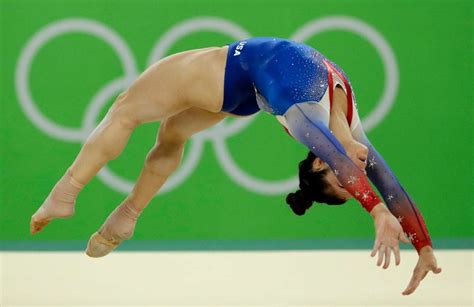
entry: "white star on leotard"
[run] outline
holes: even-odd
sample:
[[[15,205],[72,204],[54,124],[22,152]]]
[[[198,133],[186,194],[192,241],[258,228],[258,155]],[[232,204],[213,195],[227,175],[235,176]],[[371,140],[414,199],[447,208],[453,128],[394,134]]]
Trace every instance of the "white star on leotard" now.
[[[394,198],[394,196],[390,194],[387,196],[387,200],[390,201]]]
[[[369,191],[368,191],[364,193],[363,192],[362,199],[364,200],[368,199],[369,195]]]
[[[353,175],[349,176],[348,183],[353,185],[354,184],[355,184],[358,179],[356,176],[351,176]]]
[[[405,218],[402,216],[398,216],[397,220],[398,220],[400,224],[403,220]]]
[[[376,163],[377,164],[375,160],[375,157],[371,157],[373,158],[369,159],[369,168],[371,168],[375,167]]]
[[[405,232],[405,234],[410,241],[411,242],[413,242],[415,240],[416,234],[417,233],[410,233],[406,234]]]

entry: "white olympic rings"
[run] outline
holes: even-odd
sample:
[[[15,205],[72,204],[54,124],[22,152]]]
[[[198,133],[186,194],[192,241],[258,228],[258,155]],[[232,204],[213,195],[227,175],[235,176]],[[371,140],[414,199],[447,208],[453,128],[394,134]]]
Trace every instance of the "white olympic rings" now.
[[[96,125],[100,111],[109,100],[129,86],[138,75],[137,65],[129,47],[117,33],[105,25],[95,20],[74,18],[61,20],[50,24],[41,29],[27,42],[20,55],[15,74],[15,85],[21,108],[34,125],[50,137],[69,142],[84,142]],[[31,64],[36,54],[43,45],[57,36],[73,32],[80,32],[92,35],[109,44],[117,53],[123,68],[123,75],[109,82],[93,96],[85,111],[81,128],[66,127],[52,121],[41,112],[31,95],[29,85],[29,76]],[[188,153],[178,170],[171,176],[159,193],[170,191],[182,183],[193,171],[199,162],[206,141],[211,142],[216,152],[218,161],[225,171],[234,182],[250,191],[269,195],[284,194],[296,188],[298,184],[297,176],[286,179],[273,181],[265,180],[252,176],[240,168],[231,155],[225,142],[227,138],[236,134],[249,125],[258,115],[242,118],[231,121],[223,121],[215,126],[193,136]],[[335,29],[353,32],[365,38],[374,46],[381,57],[384,65],[385,81],[383,94],[376,106],[362,121],[366,130],[372,129],[386,116],[394,102],[398,86],[398,67],[392,50],[381,34],[372,27],[360,20],[346,16],[330,16],[318,20],[314,20],[304,25],[292,35],[291,40],[304,41],[310,37],[324,31]],[[238,41],[252,36],[240,26],[226,19],[214,17],[200,17],[187,20],[172,27],[155,43],[148,61],[149,65],[165,56],[170,47],[179,39],[191,33],[202,31],[213,31],[227,35]],[[125,179],[114,173],[106,166],[98,174],[99,178],[110,187],[118,192],[129,193],[133,187],[133,182]]]

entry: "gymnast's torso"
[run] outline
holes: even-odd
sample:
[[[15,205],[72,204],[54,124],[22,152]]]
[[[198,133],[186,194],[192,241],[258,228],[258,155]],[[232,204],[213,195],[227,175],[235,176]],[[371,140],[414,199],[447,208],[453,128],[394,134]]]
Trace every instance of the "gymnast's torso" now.
[[[327,114],[322,114],[323,117],[329,117],[332,105],[334,88],[339,85],[345,92],[348,98],[347,113],[347,120],[350,127],[355,127],[359,121],[355,107],[355,97],[348,78],[341,68],[313,48],[301,43],[283,39],[262,37],[233,42],[228,48],[224,82],[224,93],[222,111],[237,115],[250,115],[262,110],[276,116],[279,121],[285,126],[284,113],[295,104],[299,104],[310,112],[312,104],[316,103],[323,107]]]

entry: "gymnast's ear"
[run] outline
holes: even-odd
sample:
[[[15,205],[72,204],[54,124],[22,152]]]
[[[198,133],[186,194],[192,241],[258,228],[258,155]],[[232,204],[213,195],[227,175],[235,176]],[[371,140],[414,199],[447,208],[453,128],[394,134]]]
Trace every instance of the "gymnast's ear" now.
[[[312,165],[312,171],[314,172],[318,172],[322,171],[325,165],[325,163],[318,157],[316,157],[313,162]]]

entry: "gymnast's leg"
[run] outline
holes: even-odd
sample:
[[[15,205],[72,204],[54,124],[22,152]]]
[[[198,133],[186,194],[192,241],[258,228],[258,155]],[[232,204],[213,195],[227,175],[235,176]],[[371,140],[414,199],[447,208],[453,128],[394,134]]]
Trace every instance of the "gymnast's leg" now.
[[[143,74],[129,89],[118,97],[104,118],[88,138],[77,157],[73,163],[54,187],[42,205],[31,217],[30,230],[32,234],[42,230],[53,218],[63,218],[73,216],[75,209],[75,201],[80,191],[108,161],[116,158],[123,150],[134,128],[145,122],[157,121],[187,109],[189,106],[176,100],[164,100],[156,97],[159,93],[150,92],[156,87],[157,80],[161,79],[155,69],[150,69]]]
[[[108,217],[96,233],[92,235],[87,245],[86,254],[92,257],[102,257],[109,253],[123,241],[133,236],[135,225],[141,213],[150,202],[153,197],[166,181],[169,176],[176,170],[180,163],[186,141],[191,135],[217,123],[225,117],[225,113],[214,113],[196,108],[190,108],[161,122],[156,143],[147,155],[142,171],[131,193]]]

